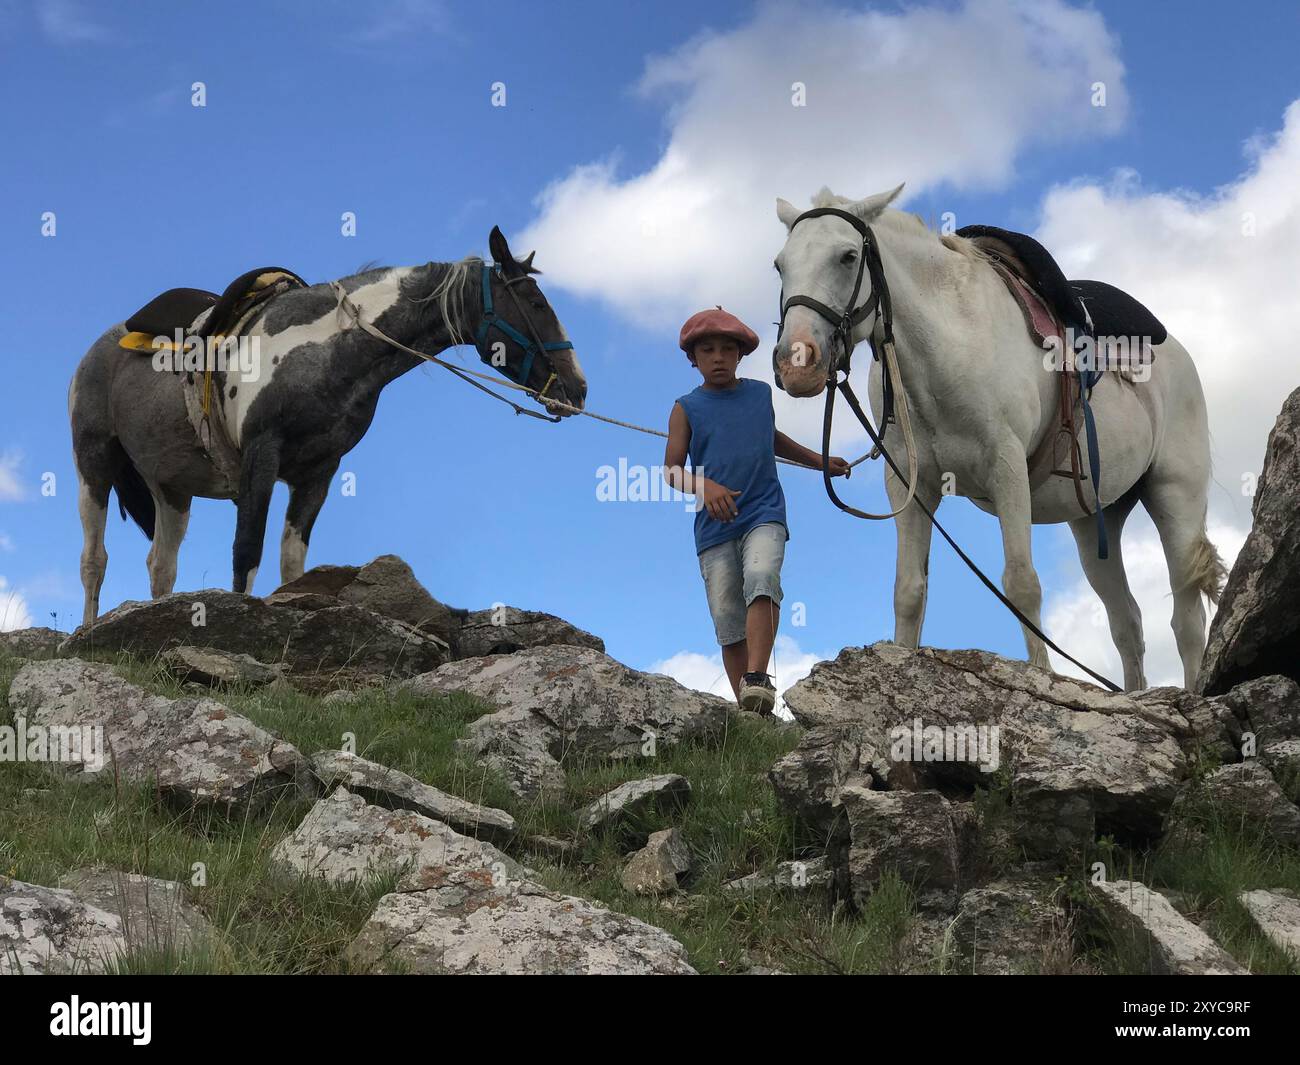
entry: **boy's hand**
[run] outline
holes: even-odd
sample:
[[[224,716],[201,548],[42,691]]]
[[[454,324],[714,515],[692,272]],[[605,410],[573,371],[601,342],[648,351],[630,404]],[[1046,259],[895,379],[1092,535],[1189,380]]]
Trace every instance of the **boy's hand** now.
[[[742,493],[738,490],[731,490],[710,480],[699,487],[699,494],[705,508],[713,519],[726,523],[734,519],[739,512],[734,499]]]
[[[836,456],[829,458],[826,467],[831,477],[844,476],[850,476],[852,467],[844,458]]]

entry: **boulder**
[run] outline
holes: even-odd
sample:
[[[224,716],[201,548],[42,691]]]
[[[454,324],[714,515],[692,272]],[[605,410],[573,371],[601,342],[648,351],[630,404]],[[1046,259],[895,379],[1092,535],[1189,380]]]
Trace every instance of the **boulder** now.
[[[439,881],[451,867],[485,872],[488,877],[523,874],[519,865],[489,843],[461,835],[448,826],[410,810],[392,810],[369,803],[340,786],[331,795],[317,802],[295,831],[275,845],[270,860],[283,874],[319,878],[335,884],[362,882],[386,875],[399,874],[398,890],[415,890]]]
[[[683,807],[690,800],[691,788],[688,779],[677,774],[664,774],[623,783],[606,793],[578,813],[578,822],[584,828],[594,831],[610,831],[621,827],[631,820],[639,817],[651,810],[666,811]]]
[[[1147,972],[1163,975],[1243,975],[1249,972],[1218,945],[1201,929],[1182,916],[1162,894],[1138,882],[1122,881],[1093,883],[1091,896],[1107,921],[1113,937],[1120,946],[1132,945],[1146,961]]]
[[[228,813],[253,811],[290,789],[294,793],[313,790],[304,759],[292,745],[270,734],[216,701],[205,698],[169,699],[151,694],[118,676],[110,666],[72,658],[29,663],[21,669],[11,684],[9,699],[15,719],[23,719],[25,728],[68,729],[92,738],[102,757],[97,762],[50,762],[51,770],[90,777],[103,773],[130,781],[154,780],[163,796],[184,805],[218,806]]]
[[[263,687],[280,679],[285,671],[283,664],[272,666],[265,665],[249,655],[224,651],[214,648],[183,645],[166,649],[159,658],[164,668],[182,683],[191,682],[213,688],[230,687]]]
[[[782,862],[776,866],[775,871],[757,872],[723,883],[723,890],[730,893],[746,894],[764,890],[793,891],[828,887],[833,879],[825,855]]]
[[[397,892],[384,896],[348,951],[350,961],[377,971],[420,974],[649,975],[694,975],[683,946],[665,931],[580,898],[558,894],[526,880],[495,878],[485,870],[449,869],[438,883],[419,891]]]
[[[1300,388],[1289,395],[1271,432],[1252,504],[1253,525],[1226,581],[1210,628],[1197,686],[1204,693],[1224,693],[1243,680],[1278,673],[1300,682],[1300,523],[1295,520],[1300,508]]]
[[[191,593],[177,593],[146,602],[129,601],[74,632],[60,645],[61,654],[77,655],[93,651],[128,651],[151,657],[174,647],[194,644],[251,657],[262,663],[281,663],[291,671],[294,685],[315,692],[325,692],[346,684],[364,684],[377,678],[407,678],[435,668],[449,657],[445,642],[401,622],[334,599],[319,609],[305,610],[215,588]]]
[[[506,843],[515,835],[517,827],[514,818],[504,811],[476,804],[445,792],[401,772],[343,751],[321,751],[311,757],[311,768],[328,792],[336,783],[370,803],[393,809],[410,810],[446,824],[464,835]]]
[[[938,792],[877,791],[858,785],[850,785],[841,790],[840,799],[848,822],[849,842],[846,858],[849,889],[856,904],[862,905],[885,873],[894,872],[916,891],[952,889],[959,882],[960,870],[957,824],[949,802]]]
[[[1256,751],[1274,743],[1291,739],[1300,739],[1300,686],[1292,678],[1275,675],[1271,675],[1242,682],[1213,700],[1232,712],[1240,727],[1240,733],[1250,733]]]
[[[1286,846],[1300,847],[1300,811],[1264,765],[1254,761],[1214,769],[1202,780],[1186,785],[1176,798],[1169,815],[1174,822],[1186,822],[1194,826],[1217,822],[1262,827],[1271,839]]]
[[[827,816],[836,813],[835,793],[852,786],[866,792],[883,783],[892,791],[934,789],[953,796],[969,795],[1001,774],[1009,785],[1016,818],[1016,841],[1032,856],[1049,857],[1089,845],[1099,831],[1139,839],[1159,834],[1164,813],[1189,769],[1189,760],[1208,742],[1222,741],[1223,715],[1163,688],[1135,695],[1112,692],[987,652],[905,648],[887,641],[862,648],[847,648],[832,662],[822,662],[785,694],[786,704],[800,723],[811,730],[774,772],[774,784],[785,805],[822,829]],[[1194,708],[1199,716],[1195,724],[1186,715]]]
[[[965,892],[961,897],[951,931],[951,968],[958,974],[987,975],[1037,974],[1052,970],[1054,964],[1068,949],[1069,938],[1066,932],[1066,915],[1047,884],[1004,879]]]
[[[606,649],[603,640],[554,615],[502,606],[468,612],[460,631],[456,646],[457,658],[466,658],[515,652],[526,648],[545,645],[564,645],[590,648],[602,652]]]
[[[0,652],[14,657],[37,658],[52,656],[58,649],[66,634],[47,627],[32,627],[24,629],[0,632]]]
[[[515,794],[530,799],[563,790],[562,759],[592,757],[621,759],[651,756],[658,750],[683,741],[717,743],[724,735],[732,705],[728,700],[688,689],[666,676],[635,671],[591,648],[547,644],[513,653],[456,661],[403,683],[408,690],[425,695],[460,691],[483,700],[497,709],[472,723],[460,745],[484,763],[503,773]]]
[[[621,879],[624,888],[632,893],[642,895],[662,895],[676,891],[690,874],[693,864],[690,850],[679,828],[670,828],[651,834],[646,845],[630,857],[625,865]]]
[[[1276,891],[1258,889],[1239,894],[1239,901],[1265,936],[1285,953],[1289,954],[1294,963],[1300,964],[1300,902],[1292,892],[1280,889]]]
[[[81,974],[101,972],[128,950],[127,939],[119,917],[81,898],[70,890],[45,887],[0,877],[0,975],[33,974]]]
[[[419,583],[409,565],[397,555],[380,556],[363,566],[318,566],[304,573],[300,578],[282,585],[268,598],[268,602],[286,602],[306,594],[330,597],[404,623],[434,636],[453,647],[457,641],[461,624],[467,613],[439,602]]]
[[[116,917],[120,921],[126,949],[169,953],[196,945],[212,935],[213,929],[203,914],[186,900],[186,888],[180,883],[99,867],[75,870],[59,878],[58,887],[70,891],[80,899]]]

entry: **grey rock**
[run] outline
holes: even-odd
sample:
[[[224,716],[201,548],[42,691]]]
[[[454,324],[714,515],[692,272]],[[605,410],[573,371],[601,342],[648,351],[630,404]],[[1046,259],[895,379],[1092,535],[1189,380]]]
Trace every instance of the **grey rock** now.
[[[588,830],[610,831],[622,826],[630,819],[652,810],[666,811],[683,807],[690,800],[691,786],[687,779],[677,774],[663,774],[620,784],[578,812],[578,823]]]
[[[0,651],[11,656],[26,658],[39,658],[51,656],[55,653],[66,634],[47,627],[33,627],[24,629],[0,632]]]
[[[1290,892],[1283,890],[1272,891],[1257,889],[1239,894],[1239,900],[1264,935],[1289,956],[1300,965],[1300,901]]]
[[[1069,947],[1063,908],[1051,898],[1050,888],[1040,883],[1000,880],[962,894],[952,926],[953,969],[957,972],[978,975],[1008,975],[1033,974],[1051,970],[1051,962]]]
[[[508,842],[517,831],[516,822],[510,814],[495,808],[480,805],[450,794],[401,772],[343,751],[321,751],[311,757],[311,768],[327,790],[337,783],[369,802],[390,808],[411,810],[450,826],[462,834],[502,842]]]
[[[1292,678],[1275,675],[1269,675],[1242,682],[1223,695],[1216,697],[1216,701],[1229,709],[1240,722],[1242,730],[1251,732],[1257,751],[1263,747],[1281,741],[1300,738],[1300,686]]]
[[[774,871],[757,872],[723,883],[723,891],[744,894],[767,890],[790,891],[824,888],[831,884],[832,876],[825,855],[805,859],[785,861],[778,864]]]
[[[633,974],[694,975],[683,946],[665,931],[580,898],[562,895],[525,880],[494,878],[483,870],[454,869],[439,884],[420,891],[386,894],[348,951],[351,961],[379,972],[407,972],[419,974],[533,974],[538,975]]]
[[[497,710],[472,723],[460,745],[488,765],[505,774],[515,794],[533,799],[562,788],[562,760],[567,757],[638,758],[683,741],[718,742],[725,732],[732,704],[718,697],[688,689],[664,675],[637,672],[590,648],[547,644],[506,655],[487,656],[454,662],[403,683],[404,688],[423,695],[462,691],[494,705]]]
[[[283,664],[272,666],[265,665],[249,655],[224,651],[214,648],[182,645],[165,650],[160,657],[161,664],[181,682],[192,682],[209,687],[263,687],[281,679],[285,671]]]
[[[1170,811],[1172,821],[1187,821],[1195,825],[1215,818],[1246,825],[1261,825],[1273,840],[1288,846],[1300,846],[1300,810],[1288,797],[1266,767],[1256,761],[1221,767],[1212,771],[1202,781],[1187,785],[1178,795]]]
[[[258,813],[280,799],[313,796],[315,789],[306,760],[296,748],[211,699],[192,700],[192,713],[184,725],[170,738],[168,749],[160,755],[156,768],[156,783],[163,796],[179,806],[213,808],[228,815]]]
[[[621,878],[624,888],[630,892],[641,895],[662,895],[678,890],[692,869],[691,852],[681,831],[675,827],[651,834],[645,847],[633,854],[626,863]]]
[[[778,761],[769,773],[769,779],[778,798],[787,810],[822,833],[833,833],[840,813],[839,796],[842,789],[849,784],[872,785],[869,765],[875,753],[869,749],[866,753],[855,729],[832,726],[815,727],[805,734],[797,748]]]
[[[0,975],[83,974],[101,972],[128,950],[127,940],[119,918],[67,890],[40,886],[0,877]]]
[[[399,890],[416,890],[441,882],[451,868],[467,869],[493,876],[522,876],[523,868],[491,844],[459,834],[447,825],[409,810],[393,810],[370,804],[340,786],[330,796],[317,802],[295,831],[276,845],[271,854],[272,863],[284,874],[314,877],[338,884],[364,881],[397,873]]]
[[[458,659],[515,652],[527,648],[545,645],[563,645],[587,647],[604,653],[605,647],[603,640],[554,615],[504,606],[469,612],[459,632],[456,645]]]
[[[170,952],[191,947],[212,936],[214,930],[202,913],[187,900],[184,886],[179,883],[97,866],[75,870],[61,877],[57,886],[72,892],[80,899],[116,917],[120,923],[125,944],[128,949]]]
[[[1225,583],[1210,629],[1198,682],[1199,691],[1221,694],[1245,679],[1278,673],[1300,681],[1300,524],[1295,520],[1300,508],[1300,388],[1289,395],[1271,432],[1252,504],[1253,525]]]
[[[247,655],[263,663],[284,663],[291,671],[294,685],[315,692],[328,691],[346,684],[364,684],[376,678],[405,678],[429,671],[448,659],[447,644],[404,623],[343,602],[309,611],[216,588],[194,592],[177,593],[146,602],[128,601],[71,634],[60,646],[60,653],[77,655],[92,651],[130,651],[147,657],[201,640],[206,647]],[[204,620],[201,626],[193,625],[196,618]]]
[[[842,790],[840,798],[849,824],[850,842],[847,853],[847,872],[854,901],[861,906],[884,874],[893,871],[916,890],[953,888],[960,877],[958,841],[950,804],[939,792],[882,792],[851,784]]]
[[[1141,883],[1123,880],[1092,884],[1092,896],[1110,924],[1112,933],[1119,942],[1132,944],[1145,956],[1149,973],[1165,975],[1247,975],[1248,971],[1218,945],[1201,929],[1182,916],[1164,896]]]

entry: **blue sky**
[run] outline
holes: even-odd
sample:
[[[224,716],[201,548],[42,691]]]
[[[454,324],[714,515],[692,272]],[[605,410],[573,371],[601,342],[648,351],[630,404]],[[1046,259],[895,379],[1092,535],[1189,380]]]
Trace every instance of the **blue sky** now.
[[[217,288],[253,265],[282,264],[315,282],[348,274],[370,261],[411,265],[485,250],[490,226],[500,225],[521,255],[535,245],[544,288],[579,349],[594,411],[661,427],[675,398],[698,382],[675,346],[677,324],[693,310],[726,300],[769,336],[778,291],[769,265],[783,238],[771,205],[778,194],[801,204],[823,184],[859,196],[908,180],[907,209],[1055,235],[1054,250],[1151,302],[1160,291],[1185,295],[1187,310],[1151,303],[1157,313],[1214,337],[1196,359],[1244,361],[1283,338],[1216,327],[1199,319],[1201,270],[1175,285],[1199,245],[1174,245],[1169,232],[1196,233],[1256,195],[1277,235],[1295,234],[1299,212],[1278,182],[1250,181],[1290,160],[1300,7],[1291,3],[1162,2],[779,5],[703,2],[646,5],[398,2],[118,3],[0,0],[0,308],[5,344],[0,426],[0,599],[39,625],[80,619],[79,532],[66,412],[67,380],[98,333],[168,286]],[[431,367],[402,378],[385,392],[372,430],[341,467],[357,476],[357,497],[332,496],[317,525],[307,563],[358,563],[390,551],[404,557],[436,597],[469,608],[501,602],[555,612],[604,637],[610,654],[641,669],[658,665],[704,687],[719,670],[686,511],[680,504],[596,501],[597,470],[606,463],[658,464],[663,445],[583,418],[556,427],[520,418]],[[787,603],[805,603],[807,623],[777,647],[784,676],[843,647],[891,636],[894,529],[840,516],[810,473],[784,472],[792,532],[784,575]],[[1295,381],[1264,361],[1248,382],[1206,380],[1223,490],[1211,513],[1225,553],[1235,552],[1250,516],[1235,482],[1258,464],[1270,420]],[[1024,654],[1018,626],[936,537],[924,642]],[[1050,634],[1100,668],[1116,668],[1090,616],[1069,532],[1051,527],[1034,531]],[[176,587],[229,586],[233,505],[196,500]],[[818,152],[792,167],[777,117],[767,126],[765,95],[787,95],[792,72],[839,105],[800,133]],[[144,537],[113,518],[102,606],[147,596]],[[666,158],[707,184],[720,239],[698,249],[677,232],[682,185]],[[1002,570],[996,521],[959,500],[943,510],[949,528],[991,575]],[[257,593],[274,589],[283,486],[274,503]],[[1031,39],[1004,71],[977,70],[981,55],[1024,30]],[[1227,284],[1255,275],[1264,242],[1220,264]],[[781,403],[778,422],[811,447],[816,416]],[[1095,71],[1105,72],[1110,100],[1104,115],[1078,106]],[[1165,640],[1168,606],[1151,584],[1148,641]],[[864,506],[883,502],[878,467],[850,482]],[[1244,300],[1294,299],[1240,280]],[[340,235],[341,212],[357,212],[357,236]],[[192,82],[206,83],[207,107],[190,106]],[[494,81],[506,83],[507,107],[489,105]],[[44,211],[57,213],[57,237],[40,235]],[[744,372],[767,379],[765,347]],[[932,49],[929,69],[899,60]],[[839,450],[856,457],[866,446],[847,437]],[[40,491],[46,471],[57,478],[53,497]]]

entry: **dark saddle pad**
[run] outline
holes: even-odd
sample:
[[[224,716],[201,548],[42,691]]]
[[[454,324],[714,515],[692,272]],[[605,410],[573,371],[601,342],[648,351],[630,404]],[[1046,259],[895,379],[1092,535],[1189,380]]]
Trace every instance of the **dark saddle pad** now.
[[[258,279],[264,274],[286,275],[304,287],[306,283],[291,272],[278,267],[264,267],[251,270],[233,280],[219,297],[216,293],[192,288],[178,288],[165,291],[153,299],[124,322],[127,330],[152,336],[171,335],[178,329],[187,330],[197,316],[210,307],[212,311],[198,333],[205,337],[221,334],[234,318],[236,310],[257,286]]]
[[[985,252],[1006,260],[1009,267],[1029,283],[1065,325],[1073,327],[1076,333],[1087,332],[1086,324],[1090,315],[1094,334],[1099,337],[1114,336],[1148,337],[1152,346],[1161,343],[1168,337],[1165,328],[1145,306],[1122,290],[1103,282],[1087,280],[1068,281],[1059,266],[1045,247],[1028,235],[991,226],[973,225],[958,229],[956,235],[977,241]]]
[[[1100,337],[1146,337],[1153,346],[1163,343],[1168,337],[1167,330],[1148,308],[1126,292],[1104,282],[1089,280],[1071,280],[1069,285],[1075,295],[1086,307],[1093,321],[1095,334]]]

